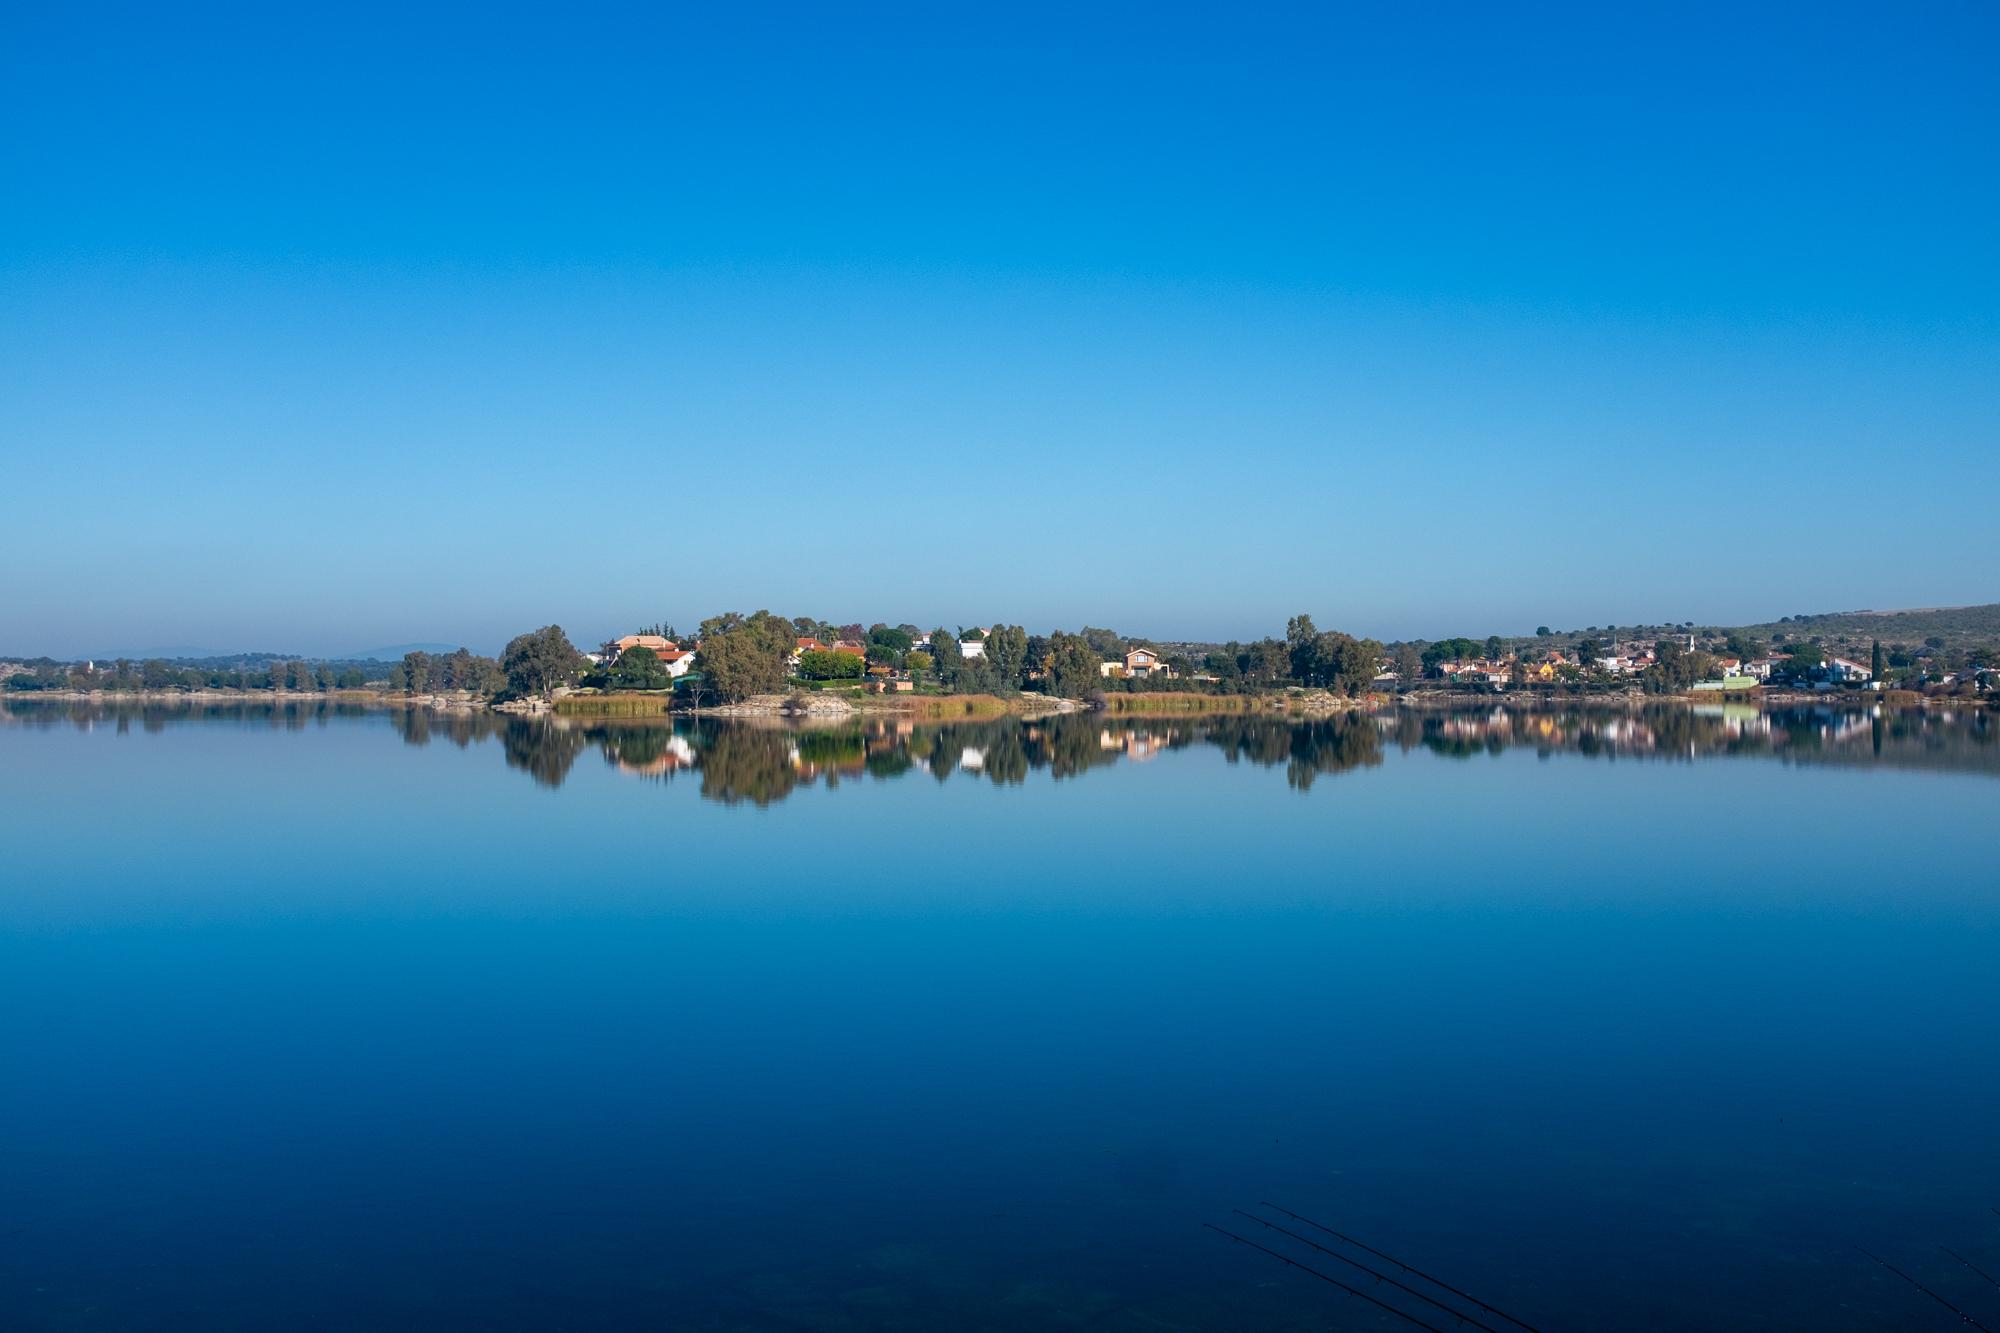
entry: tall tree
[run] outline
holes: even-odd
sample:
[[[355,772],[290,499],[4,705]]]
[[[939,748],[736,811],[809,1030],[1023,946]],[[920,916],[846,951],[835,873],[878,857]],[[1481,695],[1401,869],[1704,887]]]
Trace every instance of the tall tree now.
[[[996,688],[1010,692],[1018,690],[1026,661],[1028,637],[1023,626],[996,624],[988,634],[985,643],[985,653],[990,665]]]
[[[1311,617],[1304,613],[1289,618],[1286,633],[1286,644],[1291,676],[1302,685],[1313,685],[1317,672],[1317,655],[1319,635]]]
[[[1079,698],[1100,687],[1102,679],[1100,654],[1082,635],[1071,635],[1058,631],[1050,636],[1047,662],[1048,692],[1061,697]]]
[[[732,612],[705,622],[696,661],[707,686],[726,701],[736,701],[757,694],[776,692],[783,687],[798,633],[796,623],[762,610],[747,618]]]
[[[515,637],[506,646],[501,663],[509,688],[521,695],[546,698],[557,688],[573,684],[587,664],[559,625],[550,625]]]
[[[403,661],[405,688],[411,691],[422,691],[428,686],[432,659],[428,653],[421,651],[409,651],[404,656]]]
[[[1259,686],[1273,686],[1290,674],[1290,663],[1286,644],[1274,638],[1267,637],[1247,646],[1239,656],[1239,665],[1245,679]]]
[[[963,657],[959,642],[955,633],[940,626],[931,631],[929,652],[933,660],[933,669],[941,685],[952,687],[956,686]]]
[[[467,690],[472,688],[474,672],[474,659],[468,649],[461,646],[443,660],[443,687],[452,690]]]

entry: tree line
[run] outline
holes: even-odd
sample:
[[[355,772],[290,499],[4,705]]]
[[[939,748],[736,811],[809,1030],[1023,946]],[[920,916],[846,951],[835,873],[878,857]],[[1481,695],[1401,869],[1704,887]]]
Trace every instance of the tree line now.
[[[187,666],[161,659],[117,660],[104,664],[64,664],[43,659],[25,664],[28,669],[7,677],[6,689],[23,692],[72,691],[94,693],[194,692],[199,691],[285,691],[297,693],[316,693],[366,688],[370,678],[364,663],[309,662],[305,660],[275,661],[260,669]]]

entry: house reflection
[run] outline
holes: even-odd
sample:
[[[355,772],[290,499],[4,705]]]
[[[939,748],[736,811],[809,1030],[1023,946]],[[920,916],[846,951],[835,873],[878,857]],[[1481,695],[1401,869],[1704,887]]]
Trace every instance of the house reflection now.
[[[1283,769],[1289,786],[1307,791],[1320,779],[1380,765],[1389,753],[1461,760],[1525,748],[1545,757],[1565,752],[1600,760],[1684,761],[1757,756],[1792,763],[1873,765],[2000,774],[2000,718],[1992,710],[1811,706],[1765,710],[1739,704],[1552,710],[1501,707],[1459,711],[1401,709],[1300,721],[1271,714],[1142,718],[1081,714],[934,723],[887,715],[824,728],[704,718],[594,719],[372,708],[327,702],[203,703],[6,700],[0,707],[0,726],[159,731],[190,720],[285,732],[323,727],[340,718],[385,723],[406,745],[472,747],[496,740],[505,763],[548,789],[564,785],[578,758],[593,748],[617,774],[665,784],[695,774],[705,800],[768,806],[805,787],[892,780],[921,772],[940,782],[960,779],[1015,786],[1038,772],[1057,782],[1115,766],[1155,762],[1179,750],[1214,749],[1228,764]]]

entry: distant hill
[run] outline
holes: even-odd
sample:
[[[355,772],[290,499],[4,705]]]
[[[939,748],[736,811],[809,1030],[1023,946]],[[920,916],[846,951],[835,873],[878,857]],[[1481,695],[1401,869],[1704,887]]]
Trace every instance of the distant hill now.
[[[1767,638],[1781,631],[1793,637],[1858,640],[1872,639],[1917,645],[1932,637],[1942,639],[1948,648],[2000,643],[2000,603],[1974,606],[1881,611],[1865,610],[1795,616],[1785,620],[1742,628],[1745,632]]]
[[[302,658],[302,654],[258,651],[232,652],[192,646],[157,647],[122,650],[96,654],[88,659],[103,663],[124,659],[136,662],[156,659],[180,665],[197,665],[207,667],[238,668],[252,665],[259,666],[273,660],[287,661]]]
[[[461,645],[453,643],[429,642],[419,642],[373,648],[340,655],[334,660],[353,661],[398,661],[410,652],[422,652],[435,655],[452,653]]]
[[[1629,624],[1616,627],[1620,640],[1648,640],[1687,631],[1711,640],[1733,634],[1764,643],[1818,641],[1830,649],[1858,654],[1878,639],[1886,648],[1918,648],[1935,639],[1945,649],[1962,650],[2000,645],[2000,603],[1973,606],[1884,610],[1860,610],[1796,615],[1758,624],[1735,626],[1696,624],[1685,627]],[[1602,637],[1601,630],[1561,630],[1551,638],[1559,645],[1570,646],[1580,637]],[[1543,640],[1516,637],[1509,640],[1510,645],[1539,643]]]
[[[140,648],[123,648],[96,654],[96,660],[114,661],[122,658],[137,661],[152,659],[175,660],[217,659],[242,657],[262,659],[281,655],[260,653],[237,653],[205,646],[156,646]]]

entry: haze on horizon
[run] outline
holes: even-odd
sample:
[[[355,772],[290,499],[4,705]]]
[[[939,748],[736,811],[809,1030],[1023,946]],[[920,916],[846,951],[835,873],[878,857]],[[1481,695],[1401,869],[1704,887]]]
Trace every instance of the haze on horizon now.
[[[753,6],[706,14],[606,8],[553,25],[526,13],[357,6],[309,17],[264,9],[21,11],[0,60],[0,565],[0,651],[76,655],[161,645],[331,653],[416,641],[492,647],[551,620],[584,641],[662,617],[686,627],[723,608],[925,624],[1105,625],[1164,638],[1255,638],[1308,610],[1322,626],[1391,639],[1642,621],[1756,623],[1792,613],[1994,602],[1990,485],[2000,411],[2000,87],[1989,75],[2000,10],[1960,5],[1375,10],[1012,7],[1003,13]]]

